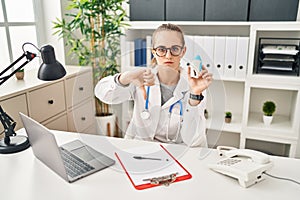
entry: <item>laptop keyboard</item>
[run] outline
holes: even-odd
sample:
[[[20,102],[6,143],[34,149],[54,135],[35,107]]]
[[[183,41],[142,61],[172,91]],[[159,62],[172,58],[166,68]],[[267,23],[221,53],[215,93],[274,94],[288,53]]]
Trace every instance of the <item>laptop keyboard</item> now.
[[[94,169],[94,167],[93,167],[81,159],[63,148],[59,148],[61,149],[61,154],[66,170],[67,174],[72,178],[83,174]]]

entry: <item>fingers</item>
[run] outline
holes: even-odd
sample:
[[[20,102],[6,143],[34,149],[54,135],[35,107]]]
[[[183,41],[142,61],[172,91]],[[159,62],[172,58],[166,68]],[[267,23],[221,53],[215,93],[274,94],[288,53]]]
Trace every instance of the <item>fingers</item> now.
[[[190,77],[191,67],[192,66],[188,65],[187,70],[188,77]]]
[[[203,65],[202,69],[198,74],[198,78],[192,77],[191,74],[191,70],[194,70],[190,67],[192,66],[188,66],[187,70],[188,78],[191,79],[191,78],[198,79],[200,78],[205,79],[209,77],[212,77],[212,74],[208,72],[207,68]]]
[[[154,85],[155,79],[155,75],[152,73],[150,68],[148,68],[144,71],[143,76],[144,85],[149,86],[150,86]]]

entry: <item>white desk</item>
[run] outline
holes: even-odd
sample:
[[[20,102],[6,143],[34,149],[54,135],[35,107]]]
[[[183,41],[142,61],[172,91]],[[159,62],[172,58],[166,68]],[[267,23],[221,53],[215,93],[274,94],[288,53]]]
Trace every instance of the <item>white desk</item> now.
[[[113,166],[84,178],[71,184],[67,183],[38,160],[34,156],[31,148],[16,154],[4,155],[0,155],[0,197],[4,200],[62,200],[121,199],[139,199],[143,200],[174,199],[187,200],[212,199],[224,199],[229,200],[233,199],[254,200],[299,199],[300,195],[300,186],[294,183],[275,179],[268,177],[263,181],[247,189],[240,187],[236,180],[216,173],[207,168],[207,164],[215,161],[219,158],[216,151],[205,149],[195,148],[187,149],[179,144],[166,147],[183,165],[192,175],[192,179],[172,184],[168,187],[162,186],[139,191],[132,186],[128,178],[121,168],[118,162]],[[60,144],[73,140],[75,138],[81,138],[85,143],[115,159],[114,154],[115,150],[129,148],[135,146],[146,145],[149,143],[135,140],[128,140],[91,135],[87,135],[54,131],[58,142]],[[290,158],[272,157],[274,163],[274,167],[269,173],[279,176],[292,178],[299,181],[300,179],[300,160]],[[199,160],[200,152],[209,152],[205,158]],[[17,134],[24,134],[24,130],[21,129]]]

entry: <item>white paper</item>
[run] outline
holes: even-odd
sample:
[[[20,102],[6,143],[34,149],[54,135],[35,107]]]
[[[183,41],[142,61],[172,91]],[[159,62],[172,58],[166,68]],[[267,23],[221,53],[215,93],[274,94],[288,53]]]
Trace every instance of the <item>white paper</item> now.
[[[264,54],[277,54],[292,55],[296,55],[299,51],[300,50],[296,50],[294,46],[287,46],[281,45],[273,46],[269,45],[271,46],[265,46],[262,50]]]

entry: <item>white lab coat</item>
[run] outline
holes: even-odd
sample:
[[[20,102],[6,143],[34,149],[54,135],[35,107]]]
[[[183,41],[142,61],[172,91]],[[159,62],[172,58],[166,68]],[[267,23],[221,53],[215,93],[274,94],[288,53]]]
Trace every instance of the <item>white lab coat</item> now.
[[[183,106],[183,120],[181,124],[180,133],[176,143],[184,142],[187,146],[200,146],[207,147],[207,141],[205,131],[206,130],[205,123],[206,120],[204,116],[205,102],[205,98],[198,106],[192,106],[188,104],[189,96],[189,88],[186,73],[181,73],[179,81],[173,93],[173,97],[167,101],[164,105],[161,106],[161,91],[158,77],[155,78],[155,85],[150,87],[149,102],[149,106],[150,118],[145,120],[141,118],[141,112],[145,110],[145,101],[143,97],[141,89],[132,84],[126,87],[123,87],[117,84],[114,79],[118,75],[105,77],[99,81],[95,88],[95,96],[105,103],[110,104],[118,104],[131,99],[134,100],[133,116],[127,129],[126,132],[125,138],[132,138],[151,141],[156,140],[163,142],[167,142],[166,131],[169,130],[168,137],[169,139],[175,138],[176,131],[180,123],[180,113],[179,115],[180,108],[179,104],[176,104],[173,109],[171,114],[172,118],[169,118],[169,109],[171,105],[181,99]]]

